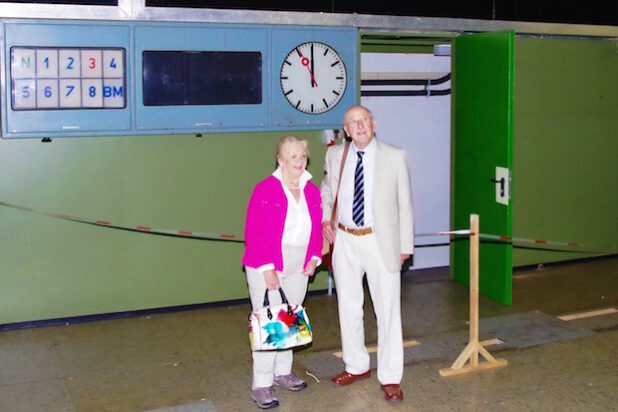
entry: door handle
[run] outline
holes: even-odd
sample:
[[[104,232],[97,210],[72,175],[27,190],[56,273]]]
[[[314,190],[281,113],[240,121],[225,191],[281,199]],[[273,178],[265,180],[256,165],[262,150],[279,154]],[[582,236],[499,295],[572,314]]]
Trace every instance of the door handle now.
[[[496,183],[500,183],[500,195],[503,196],[504,196],[505,183],[505,178],[497,179],[493,178],[489,180],[491,181],[489,182]]]
[[[496,203],[504,205],[508,207],[509,205],[510,194],[511,190],[510,186],[511,182],[510,173],[509,169],[503,167],[495,166],[495,174],[493,178],[488,180],[493,183],[495,188],[495,199]]]

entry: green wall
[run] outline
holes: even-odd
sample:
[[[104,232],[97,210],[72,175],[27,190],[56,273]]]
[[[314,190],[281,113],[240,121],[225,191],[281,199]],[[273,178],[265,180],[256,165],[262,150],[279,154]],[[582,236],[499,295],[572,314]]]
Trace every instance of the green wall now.
[[[512,181],[513,213],[513,237],[519,237],[596,245],[605,253],[618,253],[618,40],[566,38],[540,38],[518,37],[516,41],[515,60],[514,157]],[[590,256],[582,253],[552,252],[529,249],[515,248],[513,252],[513,266],[580,258]]]
[[[283,133],[204,134],[200,139],[192,135],[77,138],[54,139],[50,144],[36,139],[0,141],[0,201],[25,206],[44,212],[59,213],[95,221],[100,219],[127,226],[148,226],[159,229],[181,229],[211,233],[229,233],[243,237],[246,206],[254,184],[272,172],[275,166],[275,145]],[[248,297],[241,259],[244,244],[151,235],[83,224],[0,206],[0,324],[200,303]],[[323,173],[323,160],[326,148],[319,132],[295,132],[296,136],[309,139],[311,155],[309,170],[319,186]],[[324,289],[327,284],[327,273],[319,272],[311,289]]]

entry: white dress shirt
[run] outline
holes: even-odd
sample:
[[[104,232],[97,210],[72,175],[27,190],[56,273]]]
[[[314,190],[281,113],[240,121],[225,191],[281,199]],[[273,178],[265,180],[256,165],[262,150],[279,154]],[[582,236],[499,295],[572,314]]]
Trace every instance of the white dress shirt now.
[[[340,182],[337,207],[338,222],[349,228],[356,228],[358,227],[353,220],[352,215],[354,195],[354,189],[355,171],[358,157],[357,153],[359,150],[352,141]],[[372,195],[373,191],[373,181],[376,145],[374,138],[369,145],[363,150],[364,154],[362,159],[363,163],[364,191],[364,227],[373,227]]]

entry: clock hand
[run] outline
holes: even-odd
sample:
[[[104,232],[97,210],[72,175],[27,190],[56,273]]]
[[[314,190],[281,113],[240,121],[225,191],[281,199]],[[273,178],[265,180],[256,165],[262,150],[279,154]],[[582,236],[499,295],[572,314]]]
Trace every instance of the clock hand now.
[[[312,43],[311,45],[311,60],[310,58],[311,66],[310,71],[311,73],[315,73],[314,68],[314,47]],[[313,77],[311,86],[314,87],[315,80]],[[317,87],[317,84],[316,85]]]
[[[303,55],[299,48],[296,49],[301,58],[301,64],[307,68],[311,77],[312,87],[316,87],[318,86],[316,81],[312,70],[309,66],[310,62],[308,58]]]

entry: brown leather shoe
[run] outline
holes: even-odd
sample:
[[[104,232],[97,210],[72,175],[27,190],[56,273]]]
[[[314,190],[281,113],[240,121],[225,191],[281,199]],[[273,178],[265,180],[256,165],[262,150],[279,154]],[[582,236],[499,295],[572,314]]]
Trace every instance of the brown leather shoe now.
[[[330,380],[334,383],[341,386],[348,385],[358,380],[364,379],[370,377],[370,369],[366,372],[358,375],[349,373],[345,371],[335,376]]]
[[[403,398],[403,392],[401,389],[399,384],[388,384],[384,385],[381,385],[381,389],[384,391],[385,395],[385,399],[389,401],[401,401]]]

